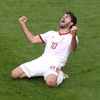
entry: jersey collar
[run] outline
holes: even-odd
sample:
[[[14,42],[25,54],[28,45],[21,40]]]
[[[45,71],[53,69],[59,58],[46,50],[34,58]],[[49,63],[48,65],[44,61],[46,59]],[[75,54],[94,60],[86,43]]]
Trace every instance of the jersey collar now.
[[[59,35],[65,35],[71,33],[69,32],[68,32],[61,34],[59,30]]]

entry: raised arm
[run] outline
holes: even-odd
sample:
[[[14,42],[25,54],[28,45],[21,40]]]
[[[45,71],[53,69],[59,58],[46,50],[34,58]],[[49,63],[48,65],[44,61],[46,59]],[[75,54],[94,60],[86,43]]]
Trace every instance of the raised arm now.
[[[72,52],[75,52],[77,46],[76,35],[78,28],[75,26],[73,26],[71,30],[72,36],[71,47],[70,48]]]
[[[27,19],[27,17],[25,16],[21,16],[23,17],[19,18],[19,21],[23,30],[24,34],[28,40],[32,43],[42,43],[42,41],[39,36],[40,35],[36,35],[36,36],[29,31],[26,25]]]

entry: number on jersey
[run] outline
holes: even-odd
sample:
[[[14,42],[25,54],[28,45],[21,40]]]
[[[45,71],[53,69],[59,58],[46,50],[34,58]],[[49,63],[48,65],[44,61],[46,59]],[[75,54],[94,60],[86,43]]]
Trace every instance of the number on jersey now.
[[[56,49],[56,48],[58,44],[59,43],[53,42],[52,43],[52,44],[50,48],[52,49]]]

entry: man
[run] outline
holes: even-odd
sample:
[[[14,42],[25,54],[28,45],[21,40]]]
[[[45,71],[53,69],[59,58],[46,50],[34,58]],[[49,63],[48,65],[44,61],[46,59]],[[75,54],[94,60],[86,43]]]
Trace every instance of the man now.
[[[46,85],[49,86],[53,87],[57,86],[62,83],[63,79],[68,78],[68,76],[61,71],[61,67],[63,67],[64,66],[71,51],[74,52],[76,49],[78,41],[78,39],[76,35],[76,33],[78,29],[75,25],[77,23],[77,19],[76,18],[72,12],[68,12],[61,18],[60,25],[60,30],[58,31],[52,31],[54,30],[49,31],[44,34],[34,35],[29,31],[26,25],[27,19],[25,16],[21,16],[23,17],[19,18],[19,21],[26,37],[30,42],[34,44],[35,43],[44,43],[46,44],[45,49],[43,55],[36,59],[29,62],[23,64],[19,66],[12,71],[11,76],[13,79],[20,78],[29,77],[27,78],[39,76],[43,76],[45,81],[46,81]]]

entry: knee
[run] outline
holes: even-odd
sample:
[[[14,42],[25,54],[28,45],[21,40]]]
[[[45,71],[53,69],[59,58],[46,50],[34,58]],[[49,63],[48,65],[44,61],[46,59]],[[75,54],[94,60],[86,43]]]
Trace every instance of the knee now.
[[[46,81],[46,85],[50,87],[56,87],[57,86],[57,82],[56,81],[48,80],[50,81]]]
[[[16,79],[17,77],[17,76],[14,70],[11,72],[11,78]]]

